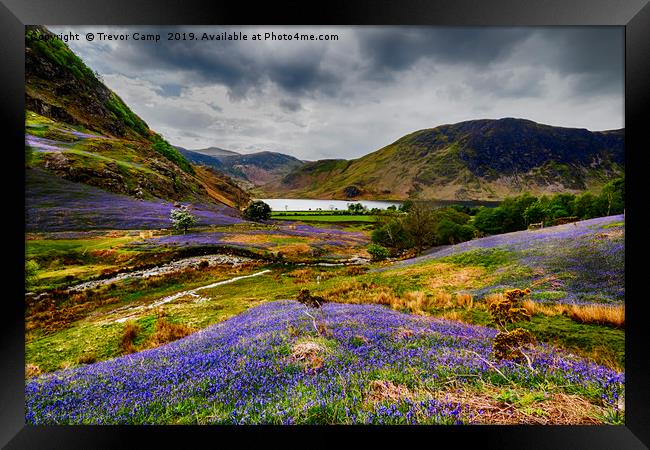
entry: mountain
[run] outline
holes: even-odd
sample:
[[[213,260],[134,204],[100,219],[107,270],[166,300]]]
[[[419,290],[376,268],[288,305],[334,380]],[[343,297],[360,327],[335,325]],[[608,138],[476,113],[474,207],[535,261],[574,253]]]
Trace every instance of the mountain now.
[[[261,187],[266,195],[271,196],[320,198],[399,199],[415,198],[447,200],[497,200],[526,191],[537,195],[556,192],[576,192],[598,188],[612,178],[624,173],[624,129],[596,132],[583,129],[554,127],[522,119],[505,118],[497,120],[474,120],[416,131],[376,151],[354,160],[321,160],[302,165],[280,180]]]
[[[302,166],[304,162],[292,156],[275,152],[265,151],[249,154],[240,154],[226,150],[221,151],[234,154],[208,155],[202,150],[188,150],[181,147],[176,147],[183,156],[190,162],[207,166],[231,176],[235,180],[245,189],[250,189],[262,185],[278,181],[293,170]],[[213,150],[217,147],[209,147]]]
[[[248,196],[226,176],[211,172],[197,171],[184,156],[144,122],[90,69],[60,40],[42,26],[26,26],[25,57],[26,127],[25,132],[26,170],[38,171],[40,175],[26,179],[50,180],[57,178],[94,187],[115,195],[115,203],[120,205],[124,197],[157,202],[162,200],[172,204],[184,202],[223,212],[229,216],[236,217],[240,213],[234,208]],[[28,208],[36,208],[51,204],[51,198],[41,198],[37,193],[47,192],[60,203],[71,205],[70,215],[83,210],[71,196],[74,189],[66,188],[59,193],[41,189],[30,190],[27,185]],[[51,186],[68,186],[51,181]]]
[[[191,150],[192,152],[215,157],[230,156],[234,156],[241,155],[240,153],[233,151],[224,149],[217,147],[207,147],[209,148]],[[176,146],[177,149],[182,150],[188,151],[188,149]]]

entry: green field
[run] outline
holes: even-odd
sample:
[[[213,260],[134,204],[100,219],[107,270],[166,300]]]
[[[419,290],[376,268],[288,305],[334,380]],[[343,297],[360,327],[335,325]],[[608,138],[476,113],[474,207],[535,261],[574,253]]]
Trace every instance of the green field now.
[[[367,215],[363,214],[351,215],[333,214],[323,211],[324,212],[294,213],[272,213],[271,218],[277,220],[297,221],[314,222],[328,222],[332,223],[345,222],[361,222],[372,223],[376,222],[379,216],[375,215]]]

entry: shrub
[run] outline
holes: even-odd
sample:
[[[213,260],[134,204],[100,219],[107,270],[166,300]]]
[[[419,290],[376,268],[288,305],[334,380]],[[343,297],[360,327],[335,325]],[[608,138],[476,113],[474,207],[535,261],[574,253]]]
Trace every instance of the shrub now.
[[[166,320],[161,315],[156,323],[156,330],[152,336],[147,340],[146,347],[149,348],[157,347],[164,344],[178,340],[194,332],[194,329],[185,325],[172,323]]]
[[[372,243],[367,247],[368,254],[369,252],[374,260],[383,260],[387,258],[391,253],[384,247],[378,244]]]
[[[258,200],[253,202],[243,211],[243,215],[246,219],[258,222],[264,220],[268,220],[271,216],[271,210],[270,206],[262,201]]]
[[[95,363],[97,359],[95,354],[93,353],[87,353],[89,354],[84,353],[79,357],[78,362],[80,364],[90,364]]]
[[[140,331],[140,328],[137,323],[131,321],[127,321],[124,329],[120,344],[120,347],[125,354],[133,353],[137,351],[134,344],[135,340],[137,336]]]
[[[500,360],[504,359],[515,360],[525,358],[532,369],[531,360],[524,351],[527,346],[535,341],[534,337],[530,331],[522,328],[517,328],[510,330],[507,327],[509,323],[515,323],[521,321],[529,321],[531,316],[527,310],[522,304],[522,298],[530,294],[530,290],[513,289],[505,292],[503,296],[499,297],[493,297],[488,306],[489,312],[499,331],[495,337],[493,343],[493,354],[495,358]]]

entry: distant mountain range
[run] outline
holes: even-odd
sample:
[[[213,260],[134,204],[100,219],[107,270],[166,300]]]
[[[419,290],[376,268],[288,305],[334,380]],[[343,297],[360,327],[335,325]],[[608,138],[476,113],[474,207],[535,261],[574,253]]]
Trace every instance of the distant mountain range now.
[[[190,150],[193,152],[202,154],[216,157],[229,156],[238,156],[242,154],[234,151],[224,149],[217,147],[209,147],[207,148]],[[188,150],[181,147],[176,146],[180,150]]]
[[[206,149],[190,150],[176,146],[180,153],[191,163],[208,166],[229,176],[239,183],[241,187],[248,189],[278,181],[293,170],[302,166],[304,162],[292,156],[275,152],[265,151],[248,154],[240,154],[236,152],[215,147],[210,147]]]
[[[269,197],[388,199],[498,200],[527,191],[537,195],[558,192],[578,192],[598,188],[608,181],[624,172],[624,129],[596,132],[583,129],[554,127],[522,119],[505,118],[497,120],[474,120],[417,131],[403,137],[391,144],[357,159],[349,160],[323,160],[307,163],[295,169],[278,181],[269,183],[261,188]]]
[[[215,205],[226,213],[238,215],[238,209],[247,203],[252,192],[257,196],[299,198],[497,200],[526,191],[536,194],[595,190],[611,179],[625,172],[624,129],[594,132],[584,129],[554,127],[522,119],[474,120],[416,131],[378,150],[353,160],[334,159],[314,161],[303,161],[285,154],[267,151],[245,154],[216,147],[192,150],[172,146],[141,119],[112,91],[61,41],[42,26],[26,26],[25,76],[26,106],[26,170],[37,169],[39,184],[45,187],[47,178],[56,177],[134,199]],[[31,208],[51,201],[37,197],[47,189],[39,189],[30,200]],[[59,204],[72,190],[56,193]],[[67,185],[53,182],[52,186]]]

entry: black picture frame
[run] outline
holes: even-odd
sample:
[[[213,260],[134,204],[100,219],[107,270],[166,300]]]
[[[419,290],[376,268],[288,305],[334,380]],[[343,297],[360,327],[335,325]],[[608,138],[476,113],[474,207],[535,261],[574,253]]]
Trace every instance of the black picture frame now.
[[[129,448],[145,444],[145,448],[183,445],[183,449],[202,438],[210,446],[225,445],[224,434],[234,439],[234,445],[269,445],[273,439],[289,444],[312,445],[332,436],[333,443],[350,438],[396,439],[404,445],[415,445],[417,437],[427,446],[442,445],[464,446],[471,444],[491,448],[607,449],[648,448],[650,441],[650,408],[648,336],[642,273],[645,252],[643,210],[643,153],[650,150],[648,133],[643,119],[650,103],[650,11],[649,0],[495,0],[479,2],[472,0],[438,1],[406,0],[305,2],[297,4],[199,1],[147,0],[58,0],[1,0],[0,8],[1,120],[7,127],[3,141],[5,202],[11,202],[11,228],[5,233],[6,262],[0,347],[3,379],[0,385],[0,445],[10,448]],[[24,26],[30,24],[57,25],[88,25],[255,24],[497,26],[578,26],[609,25],[625,27],[626,44],[625,87],[626,168],[628,187],[626,198],[626,349],[626,426],[542,426],[388,427],[184,427],[26,426],[24,416],[24,318],[21,262],[24,258],[24,216],[24,167],[22,147],[24,143]]]

